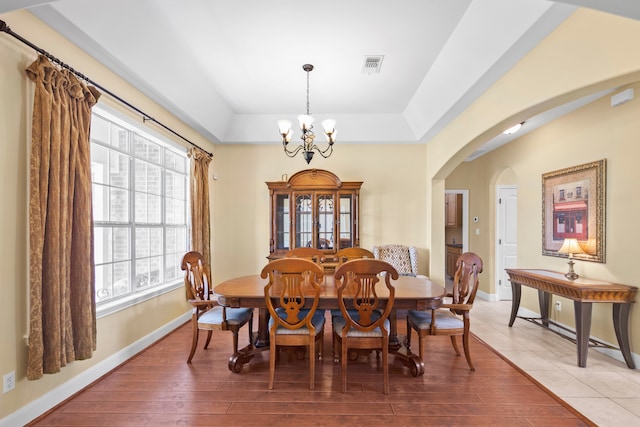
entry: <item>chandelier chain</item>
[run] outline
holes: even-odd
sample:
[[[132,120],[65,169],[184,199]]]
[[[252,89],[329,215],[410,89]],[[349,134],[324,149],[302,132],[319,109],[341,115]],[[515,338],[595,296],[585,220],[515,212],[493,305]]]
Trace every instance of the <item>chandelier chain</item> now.
[[[310,80],[309,75],[310,71],[307,71],[307,90],[306,95],[307,99],[306,108],[306,114],[308,115],[312,114],[310,112],[310,88],[309,90],[310,84]]]

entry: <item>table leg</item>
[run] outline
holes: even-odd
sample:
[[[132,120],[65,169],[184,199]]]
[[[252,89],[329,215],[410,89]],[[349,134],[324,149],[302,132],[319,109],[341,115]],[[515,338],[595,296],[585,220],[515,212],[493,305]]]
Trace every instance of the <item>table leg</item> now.
[[[228,363],[228,369],[237,374],[241,372],[244,364],[249,363],[252,358],[258,353],[269,350],[269,335],[268,326],[270,314],[266,308],[259,308],[258,325],[258,330],[255,334],[255,338],[252,337],[249,345],[239,350],[230,357]]]
[[[538,290],[539,305],[540,307],[541,319],[543,326],[548,328],[549,324],[549,320],[550,298],[550,293],[540,290]]]
[[[511,328],[516,318],[520,303],[521,299],[521,285],[513,281],[511,282],[512,296],[512,305],[511,314],[508,326]]]
[[[259,308],[258,329],[257,334],[254,345],[257,347],[269,347],[269,336],[268,325],[270,317],[268,310],[265,308]]]
[[[613,322],[619,346],[627,366],[632,369],[635,369],[635,364],[631,352],[629,337],[629,332],[628,323],[631,304],[627,303],[613,303]]]
[[[401,345],[400,341],[398,340],[397,333],[397,314],[394,308],[389,315],[390,328],[389,335],[389,348],[390,352],[395,352],[400,349]]]
[[[409,369],[412,376],[416,377],[424,374],[424,362],[419,356],[410,352],[408,348],[406,352],[401,352],[402,345],[397,335],[397,314],[395,309],[393,309],[390,314],[389,319],[390,323],[389,340],[388,348],[389,354],[393,354],[405,366]],[[408,335],[411,331],[407,331]]]
[[[586,302],[574,301],[575,318],[576,326],[577,349],[578,353],[578,367],[586,367],[588,351],[592,313],[592,303]]]

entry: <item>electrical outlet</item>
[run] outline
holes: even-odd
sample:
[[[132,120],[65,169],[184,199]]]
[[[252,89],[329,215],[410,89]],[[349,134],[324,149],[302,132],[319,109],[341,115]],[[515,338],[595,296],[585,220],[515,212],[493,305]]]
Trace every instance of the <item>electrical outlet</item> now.
[[[3,376],[3,393],[7,393],[15,388],[15,372],[13,371]]]
[[[561,311],[561,301],[556,301],[554,305],[555,306],[555,310],[557,311]]]

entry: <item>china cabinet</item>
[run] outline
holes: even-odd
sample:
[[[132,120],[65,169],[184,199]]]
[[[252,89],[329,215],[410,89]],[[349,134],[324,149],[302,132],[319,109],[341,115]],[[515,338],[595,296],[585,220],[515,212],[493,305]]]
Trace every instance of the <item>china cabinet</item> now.
[[[362,182],[343,182],[334,174],[326,170],[311,169],[298,172],[285,181],[267,182],[270,198],[270,259],[280,258],[292,248],[311,247],[319,249],[331,255],[341,249],[352,247],[359,247],[359,194]]]

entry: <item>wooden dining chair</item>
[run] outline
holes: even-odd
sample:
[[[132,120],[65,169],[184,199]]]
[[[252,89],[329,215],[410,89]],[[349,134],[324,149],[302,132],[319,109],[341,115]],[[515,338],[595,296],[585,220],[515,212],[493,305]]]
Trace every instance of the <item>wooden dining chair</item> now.
[[[289,258],[292,257],[308,259],[318,264],[321,264],[325,257],[325,253],[318,249],[310,247],[301,247],[292,249],[285,254],[285,258]]]
[[[264,267],[261,273],[261,278],[270,278],[264,289],[264,294],[267,308],[271,316],[269,323],[270,349],[269,389],[273,389],[274,385],[277,350],[278,346],[309,346],[309,361],[310,389],[314,389],[316,344],[319,350],[319,359],[322,360],[325,317],[323,310],[317,310],[319,302],[323,280],[323,270],[318,264],[306,259],[290,257],[272,261]]]
[[[192,251],[185,254],[182,259],[181,268],[185,273],[184,281],[188,300],[192,307],[192,346],[186,363],[191,363],[197,347],[200,330],[206,330],[208,335],[203,349],[208,349],[214,330],[232,331],[233,336],[233,349],[236,354],[238,350],[238,334],[241,327],[249,323],[249,341],[251,346],[253,312],[253,308],[229,308],[219,305],[213,295],[210,283],[210,271],[208,265],[204,263],[203,256],[198,252]]]
[[[367,258],[374,259],[374,254],[370,251],[366,249],[357,247],[348,248],[342,249],[337,252],[334,257],[338,260],[338,266],[349,260]]]
[[[335,281],[337,288],[337,297],[341,315],[332,317],[334,343],[341,355],[342,392],[347,393],[347,359],[348,349],[368,349],[382,352],[383,382],[383,393],[387,395],[389,391],[388,372],[388,353],[390,322],[388,318],[393,308],[395,289],[391,283],[391,279],[397,280],[399,276],[395,268],[386,262],[372,259],[356,259],[344,263],[335,271]]]
[[[451,303],[443,303],[439,308],[427,311],[409,310],[407,314],[407,333],[406,346],[410,351],[412,330],[416,330],[419,338],[419,357],[424,358],[425,337],[431,335],[449,335],[456,354],[461,355],[455,337],[461,335],[466,359],[471,371],[475,370],[471,360],[469,345],[470,323],[470,314],[479,284],[478,276],[483,270],[483,262],[479,256],[471,252],[466,252],[459,256],[456,265],[452,292],[447,294],[444,298],[451,298]]]

